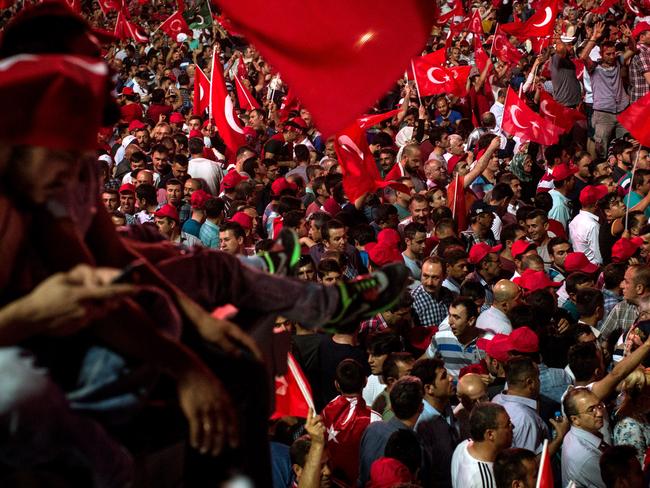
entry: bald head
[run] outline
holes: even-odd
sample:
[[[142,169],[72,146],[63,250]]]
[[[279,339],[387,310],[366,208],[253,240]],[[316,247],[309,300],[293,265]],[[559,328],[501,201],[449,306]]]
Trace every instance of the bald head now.
[[[464,407],[469,411],[470,411],[477,402],[483,401],[487,401],[487,387],[479,375],[472,372],[461,377],[457,387],[457,395]]]
[[[511,300],[516,297],[519,292],[519,286],[511,281],[503,279],[497,282],[493,287],[494,298],[494,302],[503,303]]]
[[[402,153],[403,157],[412,157],[412,156],[421,154],[420,148],[418,144],[412,143],[405,145]]]
[[[493,113],[489,112],[486,112],[481,115],[481,124],[485,127],[490,128],[494,128],[496,125],[496,119]]]

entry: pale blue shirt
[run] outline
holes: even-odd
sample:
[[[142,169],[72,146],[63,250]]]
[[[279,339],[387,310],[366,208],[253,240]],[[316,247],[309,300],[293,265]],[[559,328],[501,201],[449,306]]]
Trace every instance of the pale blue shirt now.
[[[566,230],[566,228],[571,216],[570,200],[555,189],[548,191],[552,198],[553,206],[548,213],[548,218],[560,221]]]
[[[524,397],[502,393],[495,396],[492,401],[503,406],[506,410],[514,426],[513,435],[512,447],[523,448],[527,449],[537,454],[541,453],[544,440],[549,438],[548,428],[537,412],[537,401]]]

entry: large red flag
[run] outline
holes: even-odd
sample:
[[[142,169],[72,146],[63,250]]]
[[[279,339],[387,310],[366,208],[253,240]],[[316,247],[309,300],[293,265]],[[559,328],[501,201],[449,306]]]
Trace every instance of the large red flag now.
[[[501,30],[508,34],[513,36],[522,41],[532,37],[547,37],[552,35],[554,30],[555,20],[558,15],[558,4],[556,0],[546,0],[540,7],[538,11],[531,16],[526,22],[516,22],[500,25]]]
[[[210,87],[210,94],[209,107],[210,117],[213,118],[219,134],[231,154],[226,155],[232,157],[240,147],[246,144],[243,128],[234,111],[233,101],[226,89],[222,66],[217,52],[215,47],[213,52]]]
[[[114,35],[120,39],[132,38],[137,43],[145,43],[149,40],[147,35],[143,33],[141,29],[135,24],[127,20],[127,14],[125,10],[121,10],[118,14],[115,27]]]
[[[120,11],[122,7],[122,3],[121,0],[98,0],[99,6],[103,13],[106,17],[111,11]]]
[[[476,9],[470,18],[468,27],[469,31],[475,34],[480,36],[484,35],[484,30],[482,24],[482,20],[480,14],[479,9]]]
[[[548,449],[548,440],[544,440],[542,453],[541,454],[540,463],[536,485],[536,488],[554,488],[553,473],[550,461]]]
[[[178,34],[181,33],[186,33],[191,32],[180,10],[178,10],[164,21],[158,28],[167,34],[167,35],[175,41]]]
[[[627,109],[617,116],[617,118],[621,125],[626,128],[635,139],[639,141],[642,146],[650,146],[650,117],[647,115],[650,114],[650,92],[630,105]]]
[[[357,119],[357,123],[359,124],[360,128],[364,129],[372,127],[380,123],[385,120],[393,117],[400,113],[402,109],[397,109],[379,114],[369,114]]]
[[[520,137],[524,141],[530,141],[545,145],[551,145],[557,143],[561,130],[560,128],[543,118],[535,112],[509,87],[506,96],[502,125],[502,129],[511,135]]]
[[[258,102],[252,95],[249,91],[243,84],[239,76],[235,76],[234,79],[236,90],[240,108],[246,110],[259,109],[260,107]]]
[[[324,11],[322,3],[299,0],[220,0],[219,4],[235,29],[246,37],[296,92],[301,102],[312,114],[315,124],[327,138],[352,122],[402,75],[410,58],[423,50],[437,11],[435,3],[429,0],[355,0],[329,0]]]
[[[343,176],[343,188],[348,198],[352,203],[366,192],[373,192],[379,188],[385,186],[381,178],[374,158],[368,146],[364,130],[355,122],[335,137],[335,149],[341,168]]]
[[[474,36],[474,45],[475,63],[479,71],[482,72],[489,60],[488,56],[483,47],[479,36]]]
[[[540,115],[549,120],[561,129],[565,133],[570,131],[576,122],[586,119],[586,116],[578,110],[569,108],[562,105],[553,98],[549,93],[544,90],[541,90],[540,97]]]
[[[508,64],[517,64],[524,55],[512,45],[507,36],[502,33],[498,32],[498,28],[494,35],[492,51],[496,58],[503,60]]]
[[[421,57],[413,60],[412,67],[415,77],[416,85],[419,92],[420,96],[427,96],[436,95],[444,93],[452,93],[461,97],[465,92],[465,85],[471,66],[466,66],[450,68],[431,64]]]
[[[301,369],[291,353],[287,353],[288,369],[286,375],[275,378],[275,410],[270,419],[275,419],[287,416],[306,418],[310,407],[313,411],[315,408],[313,402],[311,389],[309,383]]]
[[[202,116],[209,107],[210,97],[210,82],[205,74],[199,66],[195,65],[194,89],[193,110],[194,115]]]

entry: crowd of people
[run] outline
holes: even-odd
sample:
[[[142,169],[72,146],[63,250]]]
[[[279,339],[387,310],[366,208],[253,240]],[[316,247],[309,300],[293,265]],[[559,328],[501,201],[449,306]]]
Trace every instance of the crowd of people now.
[[[508,40],[521,57],[516,63],[496,56],[477,69],[477,48],[492,54],[497,26],[530,18],[540,2],[441,2],[439,14],[453,20],[434,27],[423,54],[445,49],[445,67],[472,66],[463,92],[423,97],[408,73],[369,112],[395,112],[364,131],[383,184],[351,200],[349,163],[332,134],[320,134],[308,108],[246,39],[223,28],[217,5],[187,2],[189,30],[174,36],[157,27],[178,9],[175,2],[159,1],[119,5],[147,38],[111,36],[119,9],[84,1],[65,4],[54,0],[32,5],[27,0],[5,9],[0,20],[0,92],[11,112],[0,124],[0,475],[2,486],[152,486],[214,486],[239,480],[241,486],[535,488],[542,457],[549,460],[556,486],[647,488],[650,478],[650,179],[649,149],[631,136],[616,116],[650,92],[650,7],[636,2],[566,2],[555,21],[555,34],[540,48],[512,37]],[[580,114],[555,144],[545,146],[507,133],[502,127],[507,90],[513,89],[537,112],[546,97]],[[230,148],[216,121],[196,107],[199,70],[208,73],[217,55],[246,143]],[[144,460],[180,441],[183,454],[152,475]],[[480,16],[482,33],[449,29],[461,11]],[[288,392],[294,410],[274,410],[277,399]],[[297,374],[300,387],[287,386]],[[215,15],[206,20],[202,5]]]

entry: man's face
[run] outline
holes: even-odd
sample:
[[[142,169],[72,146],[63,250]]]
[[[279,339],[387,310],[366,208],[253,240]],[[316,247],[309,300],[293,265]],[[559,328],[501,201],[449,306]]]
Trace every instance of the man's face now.
[[[455,263],[447,268],[448,276],[456,281],[456,282],[461,283],[466,277],[469,273],[469,267],[467,259],[460,259]]]
[[[406,239],[406,244],[413,254],[419,258],[423,256],[426,239],[426,233],[417,232],[413,238],[414,239]]]
[[[497,172],[499,169],[499,159],[495,152],[495,154],[490,159],[488,163],[487,169],[493,172]]]
[[[634,302],[638,296],[634,282],[634,278],[636,273],[635,268],[629,266],[625,273],[623,281],[621,283],[621,289],[623,296],[627,301]]]
[[[154,130],[154,139],[158,142],[159,142],[164,138],[168,136],[171,136],[171,127],[164,125],[166,126],[157,126]]]
[[[510,186],[514,194],[512,198],[513,201],[521,199],[521,196],[522,188],[520,180],[517,178],[513,178],[510,182]]]
[[[198,189],[198,185],[196,181],[193,180],[189,180],[185,182],[184,189],[184,197],[187,201],[191,197],[192,193]]]
[[[491,212],[482,212],[478,217],[477,221],[482,231],[486,232],[490,230],[494,222],[494,214]]]
[[[566,258],[568,253],[571,252],[571,248],[570,244],[566,243],[556,245],[552,247],[552,253],[551,257],[554,264],[560,268],[563,269]]]
[[[334,141],[329,141],[326,143],[325,150],[325,156],[328,158],[335,159],[336,161],[337,157],[336,154]]]
[[[451,377],[445,368],[439,368],[435,373],[435,378],[433,388],[433,392],[432,396],[436,398],[450,399],[455,393],[455,388]]]
[[[391,169],[395,162],[395,157],[392,153],[388,152],[380,152],[379,156],[379,160],[381,167],[384,172],[388,172]]]
[[[418,149],[412,148],[408,156],[406,155],[404,156],[403,163],[404,167],[409,173],[414,174],[418,171],[422,163],[422,152]]]
[[[129,214],[133,214],[135,210],[135,195],[130,192],[120,193],[120,208],[123,213]]]
[[[263,123],[264,121],[257,111],[252,111],[249,117],[249,126],[256,130],[264,129],[263,128]]]
[[[200,131],[201,127],[201,121],[198,119],[192,118],[188,123],[188,127],[190,131],[195,130]]]
[[[140,171],[137,176],[136,180],[135,185],[136,188],[142,184],[149,184],[153,185],[153,175],[151,172],[147,171]]]
[[[448,319],[450,327],[454,336],[459,337],[473,327],[475,322],[474,318],[468,318],[466,308],[460,305],[458,306],[450,306]]]
[[[586,389],[584,392],[575,397],[575,404],[576,412],[570,418],[573,424],[591,433],[595,434],[603,427],[604,421],[604,406],[601,401],[596,395]]]
[[[347,240],[347,234],[345,228],[338,229],[329,229],[329,237],[326,246],[328,250],[334,250],[344,252],[346,246]]]
[[[185,166],[176,162],[172,164],[172,171],[174,178],[178,179],[182,179],[186,177],[188,172],[188,167],[186,164]]]
[[[430,180],[436,182],[446,182],[447,176],[447,172],[446,167],[444,163],[437,161],[429,163],[425,166],[425,176]]]
[[[592,160],[591,156],[585,155],[579,160],[577,164],[578,170],[578,175],[583,179],[588,179],[591,175],[589,169],[589,165],[591,164]]]
[[[610,165],[607,161],[603,161],[603,162],[597,164],[594,170],[594,175],[593,173],[594,178],[596,178],[600,176],[607,176],[611,174],[612,173],[612,169]]]
[[[171,239],[174,229],[177,224],[175,221],[166,217],[155,217],[155,222],[161,235],[162,235],[168,239]]]
[[[633,150],[632,148],[627,148],[623,150],[623,151],[619,156],[620,160],[627,166],[630,166],[632,162],[631,161],[631,157]]]
[[[495,278],[500,275],[501,269],[499,256],[495,253],[490,253],[484,260],[481,264],[483,267],[483,272],[484,278],[487,278],[489,280]]]
[[[644,149],[640,149],[638,154],[638,158],[637,167],[639,168],[646,169],[650,169],[650,164],[649,155],[648,151]]]
[[[513,429],[514,427],[508,414],[506,413],[499,413],[497,419],[497,429],[495,429],[495,447],[497,450],[501,450],[511,447],[513,436]]]
[[[155,171],[160,174],[164,173],[169,163],[169,157],[168,153],[154,151],[152,155],[152,160],[153,166]]]
[[[337,284],[342,278],[342,274],[336,271],[331,271],[327,272],[322,276],[321,281],[324,286],[333,286]]]
[[[643,243],[641,247],[641,256],[645,258],[647,260],[650,255],[650,234],[644,234],[646,235],[642,235],[638,236],[643,239]]]
[[[418,201],[412,200],[410,206],[412,221],[417,223],[426,224],[428,219],[430,210],[429,205],[427,201]]]
[[[614,65],[616,57],[616,52],[614,47],[606,47],[601,50],[601,60],[602,64],[609,66]]]
[[[444,99],[440,99],[436,104],[436,107],[439,113],[442,117],[446,117],[448,115],[449,111],[449,106],[448,102]]]
[[[442,265],[439,263],[431,262],[427,262],[422,266],[421,275],[421,282],[425,291],[433,295],[437,295],[445,278],[445,276]]]
[[[243,238],[237,238],[231,230],[227,230],[219,233],[220,239],[220,250],[229,254],[235,255],[239,253],[241,246],[243,242]]]
[[[112,193],[108,193],[106,192],[102,194],[102,201],[107,211],[110,213],[118,209],[119,205],[119,200],[118,195]]]
[[[372,374],[377,375],[381,375],[382,371],[383,364],[388,356],[388,354],[375,355],[368,351],[368,361]]]
[[[543,218],[539,216],[533,219],[527,219],[526,223],[528,238],[538,243],[542,242],[546,239],[547,235],[547,229],[548,225],[547,222],[543,222]]]
[[[317,226],[314,220],[309,221],[309,226],[308,237],[315,242],[320,242],[322,239],[322,234],[320,230]]]
[[[166,189],[167,193],[167,203],[175,206],[179,206],[182,196],[182,192],[181,185],[176,185],[168,184]]]
[[[297,278],[304,281],[315,281],[315,275],[316,275],[313,263],[309,263],[304,266],[298,268],[297,274]]]

